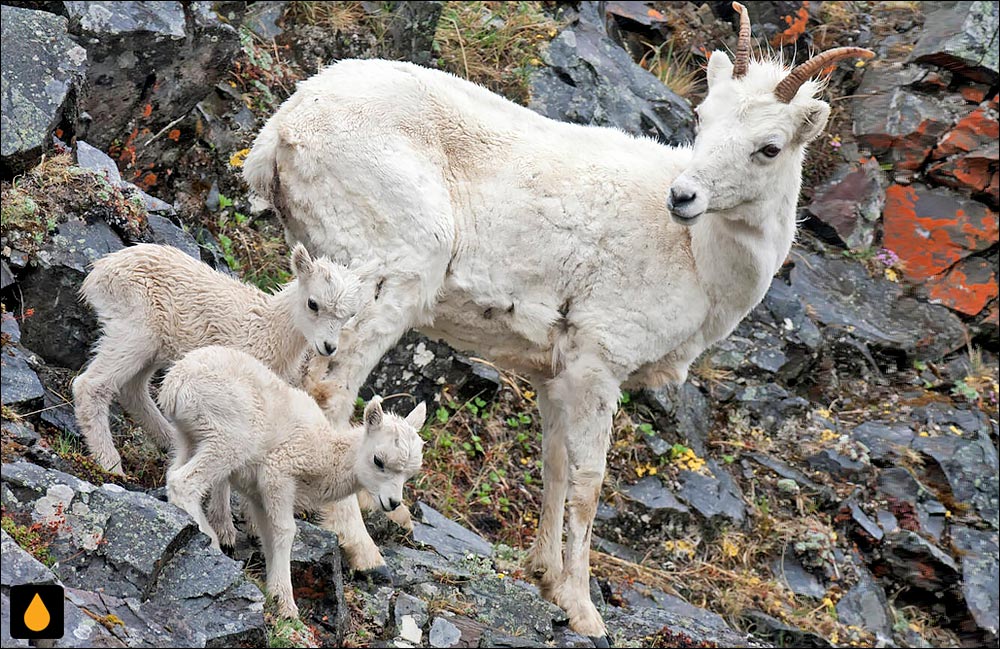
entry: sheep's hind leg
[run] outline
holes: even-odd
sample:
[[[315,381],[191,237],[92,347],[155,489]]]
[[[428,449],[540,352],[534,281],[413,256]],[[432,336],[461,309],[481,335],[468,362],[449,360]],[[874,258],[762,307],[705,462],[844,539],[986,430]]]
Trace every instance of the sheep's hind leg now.
[[[566,496],[568,487],[566,439],[568,423],[562,410],[550,400],[548,387],[540,381],[535,381],[543,429],[543,499],[536,539],[530,551],[527,564],[528,572],[537,582],[544,597],[551,600],[555,597],[554,590],[563,570],[562,553],[562,538]]]
[[[549,393],[553,406],[561,411],[560,417],[567,423],[566,446],[568,465],[567,535],[562,575],[554,591],[554,601],[568,613],[571,628],[578,633],[589,636],[598,648],[608,646],[606,626],[590,597],[589,588],[589,557],[592,528],[605,471],[606,456],[610,441],[612,420],[620,389],[619,382],[597,357],[585,355],[567,364],[566,368],[549,383]]]
[[[172,448],[176,432],[157,407],[149,392],[150,379],[157,369],[156,364],[150,364],[124,384],[119,398],[123,407],[140,425],[152,438],[154,442],[161,450],[168,451]]]
[[[230,482],[226,480],[217,485],[210,493],[208,508],[208,518],[213,528],[218,534],[220,546],[230,548],[235,547],[237,532],[233,519],[231,508],[231,493]]]
[[[151,338],[124,325],[117,326],[112,324],[107,326],[104,335],[96,346],[96,353],[85,371],[74,380],[72,385],[76,418],[89,450],[99,464],[106,470],[113,473],[122,474],[121,457],[115,446],[109,422],[111,402],[122,393],[123,388],[137,377],[145,367],[153,361],[155,351],[151,349]]]

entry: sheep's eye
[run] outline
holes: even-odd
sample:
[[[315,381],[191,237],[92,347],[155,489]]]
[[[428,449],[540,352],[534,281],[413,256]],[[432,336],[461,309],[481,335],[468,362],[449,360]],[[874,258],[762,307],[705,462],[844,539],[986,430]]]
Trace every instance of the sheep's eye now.
[[[377,456],[374,456],[373,460],[375,465],[381,470],[384,470],[384,463],[382,459]]]
[[[312,311],[314,312],[318,312],[318,306],[317,302],[313,299],[309,297],[307,304],[308,308]]]
[[[764,154],[767,158],[774,158],[782,151],[777,145],[769,144],[760,149],[760,152]]]

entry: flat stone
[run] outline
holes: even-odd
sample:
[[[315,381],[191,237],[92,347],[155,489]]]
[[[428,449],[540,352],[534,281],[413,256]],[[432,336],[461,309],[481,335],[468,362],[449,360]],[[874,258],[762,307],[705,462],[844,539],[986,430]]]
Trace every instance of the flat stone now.
[[[865,445],[872,460],[882,461],[894,456],[898,457],[902,450],[909,447],[916,435],[910,426],[906,424],[888,423],[876,421],[870,421],[858,425],[851,433],[852,438]]]
[[[786,549],[785,553],[774,562],[771,569],[774,576],[788,587],[790,591],[798,595],[803,595],[819,599],[825,595],[826,590],[817,577],[804,567],[791,549]]]
[[[866,569],[862,569],[860,581],[848,591],[837,603],[836,608],[839,621],[845,624],[859,627],[876,634],[884,642],[891,642],[893,634],[894,618],[892,614],[884,591]]]
[[[874,237],[875,227],[881,216],[884,200],[884,176],[876,160],[872,159],[857,168],[845,166],[838,169],[833,178],[815,191],[808,209],[813,216],[834,229],[841,240],[849,249],[863,249],[871,247]]]
[[[51,136],[63,117],[76,109],[71,103],[74,89],[82,77],[87,58],[85,50],[68,38],[66,18],[45,12],[2,5],[2,40],[4,44],[2,75],[2,115],[0,119],[0,146],[5,173],[22,171],[32,166],[52,144]]]
[[[443,617],[435,617],[432,623],[429,635],[429,643],[431,647],[444,648],[457,646],[457,644],[462,635],[460,630],[453,624]]]
[[[78,166],[102,175],[113,185],[121,186],[123,182],[120,171],[112,158],[104,152],[80,139],[77,143],[76,156]]]
[[[423,521],[414,521],[413,539],[418,543],[427,545],[446,558],[452,560],[462,559],[470,554],[486,557],[493,557],[493,548],[491,544],[481,537],[445,517],[425,503],[421,502],[419,506]]]
[[[627,497],[635,501],[651,512],[657,512],[666,511],[672,513],[678,513],[687,514],[690,510],[676,498],[672,492],[664,485],[660,479],[654,476],[648,476],[641,479],[635,484],[624,487],[623,492]]]
[[[418,629],[422,628],[429,620],[427,605],[424,601],[404,592],[397,596],[394,607],[394,617],[397,628],[402,627],[402,620],[404,616],[410,616],[415,623]],[[418,639],[413,642],[420,642]]]
[[[732,477],[725,468],[713,459],[707,459],[706,466],[712,475],[689,471],[681,471],[679,478],[681,486],[677,496],[709,521],[719,518],[735,525],[740,525],[745,521],[746,511],[742,493]]]
[[[168,245],[178,248],[196,260],[201,260],[200,248],[194,237],[167,218],[156,214],[148,214],[149,228],[153,235],[154,242],[163,245]]]
[[[31,404],[37,402],[44,397],[45,391],[36,373],[28,364],[28,356],[20,345],[14,344],[4,345],[0,352],[0,399],[5,406],[15,406],[21,404]]]

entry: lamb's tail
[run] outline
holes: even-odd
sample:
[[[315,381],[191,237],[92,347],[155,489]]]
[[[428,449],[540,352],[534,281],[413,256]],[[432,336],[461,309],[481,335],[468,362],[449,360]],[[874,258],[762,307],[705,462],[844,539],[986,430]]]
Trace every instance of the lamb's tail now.
[[[164,377],[157,395],[157,405],[165,417],[176,425],[182,415],[191,410],[191,406],[197,398],[196,384],[191,378],[184,365],[183,359],[169,368]]]

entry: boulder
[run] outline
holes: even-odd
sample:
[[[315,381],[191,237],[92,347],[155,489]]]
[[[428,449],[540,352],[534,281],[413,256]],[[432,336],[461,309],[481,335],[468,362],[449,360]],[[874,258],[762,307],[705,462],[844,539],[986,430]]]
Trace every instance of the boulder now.
[[[963,574],[962,589],[966,604],[978,626],[988,632],[995,638],[1000,632],[1000,596],[996,587],[1000,579],[998,535],[996,530],[977,530],[962,526],[957,526],[952,529],[953,544],[961,554],[962,570]]]
[[[23,307],[34,309],[34,315],[22,323],[22,339],[25,345],[51,363],[72,369],[79,369],[86,360],[99,332],[97,320],[91,308],[79,300],[79,289],[92,263],[104,255],[123,248],[121,240],[108,225],[100,221],[89,225],[82,221],[71,220],[59,225],[57,231],[38,253],[36,265],[23,272],[19,282],[23,298]]]
[[[627,52],[608,37],[602,21],[592,3],[581,3],[579,20],[565,29],[551,42],[544,56],[546,66],[532,72],[530,109],[553,119],[575,123],[614,126],[633,134],[653,137],[665,143],[678,144],[693,140],[693,112],[688,102],[671,91],[655,76],[635,63]]]
[[[11,7],[4,4],[0,10],[2,17],[3,62],[2,71],[2,112],[0,134],[0,148],[2,152],[2,167],[5,174],[17,173],[33,166],[40,156],[52,146],[52,135],[62,120],[74,118],[77,85],[83,75],[87,58],[86,51],[67,36],[67,18],[45,12]]]
[[[932,63],[980,82],[995,85],[1000,78],[1000,56],[996,46],[1000,24],[997,3],[989,0],[935,3],[927,4],[924,28],[919,39],[910,54],[911,61]]]
[[[264,642],[263,593],[243,574],[242,565],[213,549],[186,513],[153,497],[108,483],[99,487],[66,474],[21,461],[1,467],[5,513],[40,525],[50,533],[49,552],[59,563],[60,581],[67,589],[67,599],[75,606],[96,615],[116,615],[123,624],[110,626],[111,636],[127,646],[236,646]],[[86,643],[68,646],[96,646]]]
[[[79,129],[91,144],[112,154],[127,173],[127,180],[137,180],[142,189],[149,189],[168,168],[160,168],[173,160],[160,159],[164,147],[173,143],[168,127],[178,118],[186,114],[222,80],[239,48],[237,29],[219,19],[208,2],[101,2],[64,2],[71,29],[86,49],[89,60],[86,89],[81,98],[81,108],[88,120]]]
[[[429,546],[442,556],[450,560],[458,560],[471,554],[490,558],[493,554],[492,545],[481,537],[445,517],[425,503],[420,502],[419,507],[421,519],[414,521],[413,539],[418,543]]]
[[[814,318],[827,327],[825,334],[828,338],[843,335],[879,347],[903,353],[910,357],[922,360],[934,360],[966,344],[966,331],[961,321],[946,308],[921,302],[908,295],[902,286],[881,277],[872,277],[860,263],[840,258],[830,258],[804,253],[799,257],[791,273],[791,286],[805,306],[814,314]]]

